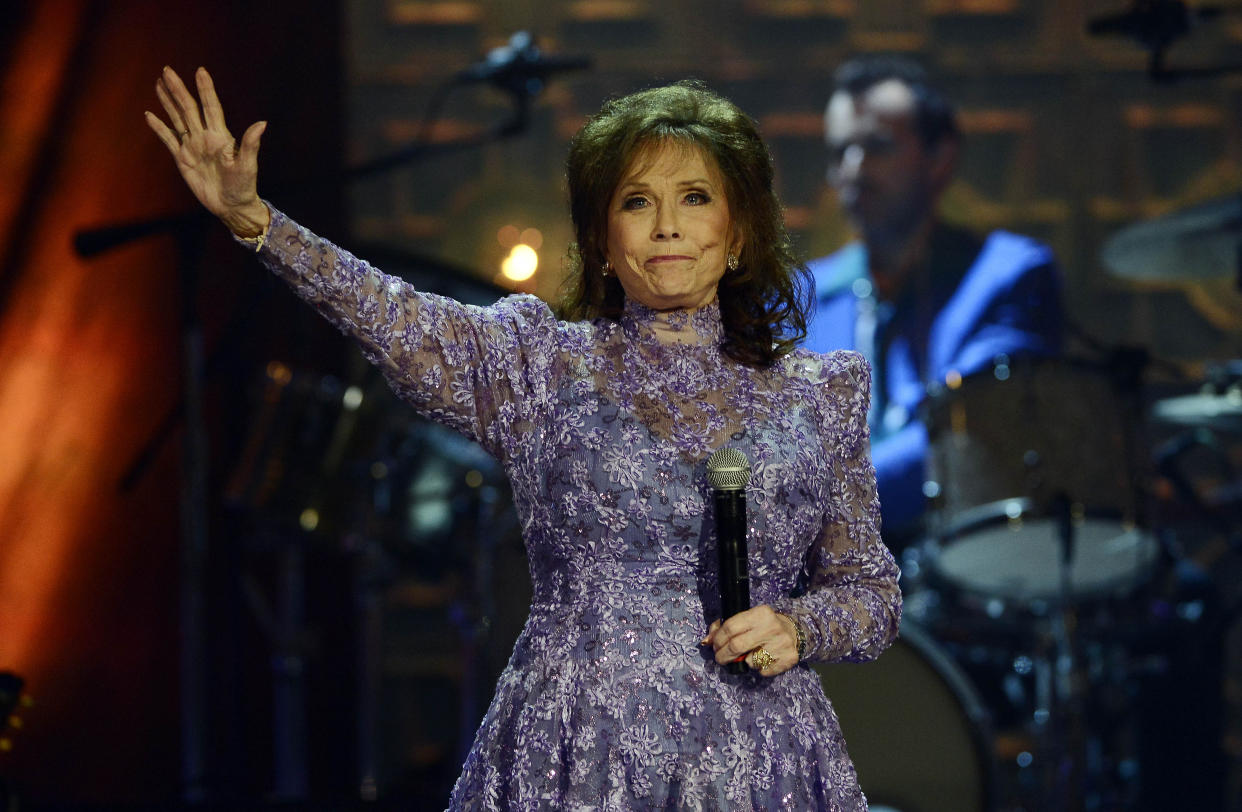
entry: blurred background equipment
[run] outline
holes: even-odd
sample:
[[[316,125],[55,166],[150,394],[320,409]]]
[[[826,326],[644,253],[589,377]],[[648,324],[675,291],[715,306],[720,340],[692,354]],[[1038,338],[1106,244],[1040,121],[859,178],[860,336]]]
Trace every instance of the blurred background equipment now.
[[[936,541],[927,565],[958,588],[974,589],[1013,601],[1071,602],[1094,594],[1131,588],[1151,577],[1158,547],[1144,520],[1143,420],[1138,380],[1121,370],[1082,360],[1036,361],[1001,357],[988,370],[966,378],[952,380],[929,397],[927,426],[932,449],[925,491],[935,507],[930,536]]]
[[[871,808],[939,812],[986,812],[997,808],[997,779],[991,716],[983,700],[963,671],[919,624],[904,621],[898,641],[873,665],[863,669],[846,664],[815,665],[827,694],[832,699]]]
[[[1134,0],[1129,9],[1120,13],[1106,14],[1090,19],[1087,27],[1088,33],[1094,36],[1120,35],[1134,40],[1149,52],[1148,74],[1155,81],[1169,81],[1186,78],[1211,76],[1242,69],[1242,65],[1170,69],[1165,66],[1166,52],[1175,41],[1189,35],[1197,25],[1217,18],[1226,13],[1236,13],[1240,10],[1234,7],[1184,3],[1179,0]]]
[[[804,256],[823,255],[842,242],[844,221],[823,181],[822,114],[830,71],[852,52],[912,52],[960,99],[968,145],[945,217],[973,229],[1008,228],[1045,240],[1065,263],[1067,311],[1091,335],[1067,362],[1028,366],[1016,358],[935,394],[936,526],[903,560],[907,629],[876,665],[839,667],[850,684],[827,682],[877,807],[921,808],[905,788],[935,785],[963,809],[1242,809],[1242,436],[1238,399],[1242,342],[1238,207],[1242,185],[1242,27],[1233,6],[1161,2],[1026,3],[1013,0],[719,3],[592,0],[319,0],[269,3],[40,0],[0,8],[0,372],[0,661],[39,688],[38,723],[11,731],[0,774],[32,807],[95,808],[261,807],[442,809],[465,748],[526,613],[526,566],[501,471],[475,448],[411,415],[326,324],[263,274],[218,228],[205,231],[194,289],[180,289],[178,245],[166,236],[189,200],[138,117],[161,65],[211,67],[234,129],[265,118],[263,192],[300,221],[421,286],[481,304],[513,290],[555,299],[570,238],[561,179],[566,141],[603,99],[660,81],[697,75],[753,113],[771,147],[791,230]],[[205,641],[197,660],[202,722],[183,710],[181,596],[182,485],[203,475]],[[184,454],[183,394],[199,372],[205,453]],[[872,761],[875,733],[891,732],[944,760]],[[184,364],[184,305],[193,302],[201,329],[201,370]],[[888,722],[894,697],[914,722]]]
[[[1169,214],[1152,221],[1136,223],[1120,230],[1105,242],[1101,259],[1110,272],[1122,279],[1172,281],[1223,279],[1233,281],[1242,291],[1242,256],[1238,253],[1242,240],[1242,195],[1232,195]]]
[[[24,712],[34,704],[32,698],[23,692],[25,681],[15,673],[8,671],[0,671],[0,810],[7,812],[16,812],[19,808],[19,797],[15,786],[9,783],[11,779],[7,765],[11,758],[9,754],[14,749],[14,740],[25,725]]]

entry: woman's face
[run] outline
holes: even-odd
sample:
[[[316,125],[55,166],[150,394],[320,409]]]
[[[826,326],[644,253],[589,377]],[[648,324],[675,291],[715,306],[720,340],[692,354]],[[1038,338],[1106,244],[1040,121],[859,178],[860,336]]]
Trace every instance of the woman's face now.
[[[696,146],[665,141],[640,150],[622,176],[610,202],[608,213],[607,257],[627,297],[655,310],[702,307],[712,301],[726,268],[727,254],[740,254],[741,239],[734,231],[722,181],[713,161],[708,161]]]

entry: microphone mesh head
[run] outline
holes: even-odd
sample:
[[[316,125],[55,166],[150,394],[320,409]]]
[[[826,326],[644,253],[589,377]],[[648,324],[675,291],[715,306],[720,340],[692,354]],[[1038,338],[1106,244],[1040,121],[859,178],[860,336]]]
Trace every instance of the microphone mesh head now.
[[[750,478],[750,467],[748,459],[741,451],[731,447],[722,447],[714,452],[709,458],[706,464],[706,471],[709,484],[714,490],[740,490],[746,487]]]

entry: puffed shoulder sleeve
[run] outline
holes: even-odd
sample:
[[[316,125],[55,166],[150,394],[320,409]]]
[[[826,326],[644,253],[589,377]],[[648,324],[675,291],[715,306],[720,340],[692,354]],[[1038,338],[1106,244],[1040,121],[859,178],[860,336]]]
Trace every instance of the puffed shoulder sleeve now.
[[[467,305],[446,297],[419,292],[401,278],[386,274],[297,224],[272,207],[272,220],[259,256],[261,261],[333,324],[359,344],[364,355],[381,370],[396,393],[423,415],[462,433],[502,460],[515,455],[515,445],[544,423],[539,414],[546,407],[553,370],[557,332],[561,326],[545,303],[532,296],[510,296],[488,307]]]
[[[879,505],[875,473],[870,457],[867,419],[870,397],[870,369],[865,359],[858,353],[841,351],[824,355],[819,373],[819,425],[828,476],[823,484],[824,524],[807,557],[806,592],[776,607],[793,615],[808,633],[805,659],[821,661],[862,661],[874,659],[897,637],[903,601],[898,584],[899,570],[888,548],[881,542]]]

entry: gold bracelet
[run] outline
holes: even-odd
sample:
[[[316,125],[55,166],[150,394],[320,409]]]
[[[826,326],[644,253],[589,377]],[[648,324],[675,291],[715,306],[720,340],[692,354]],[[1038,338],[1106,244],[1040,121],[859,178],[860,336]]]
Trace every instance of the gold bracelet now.
[[[272,223],[271,209],[265,205],[267,215],[266,222],[258,235],[251,237],[238,236],[234,231],[233,235],[235,239],[245,244],[254,246],[254,250],[256,253],[261,250],[265,242]]]
[[[270,223],[259,235],[252,237],[242,237],[234,234],[236,239],[248,245],[253,245],[256,253],[261,250],[264,245]]]
[[[801,661],[805,656],[807,640],[805,631],[802,625],[796,618],[789,614],[778,611],[778,614],[786,619],[793,625],[796,638],[796,644],[798,661]]]

